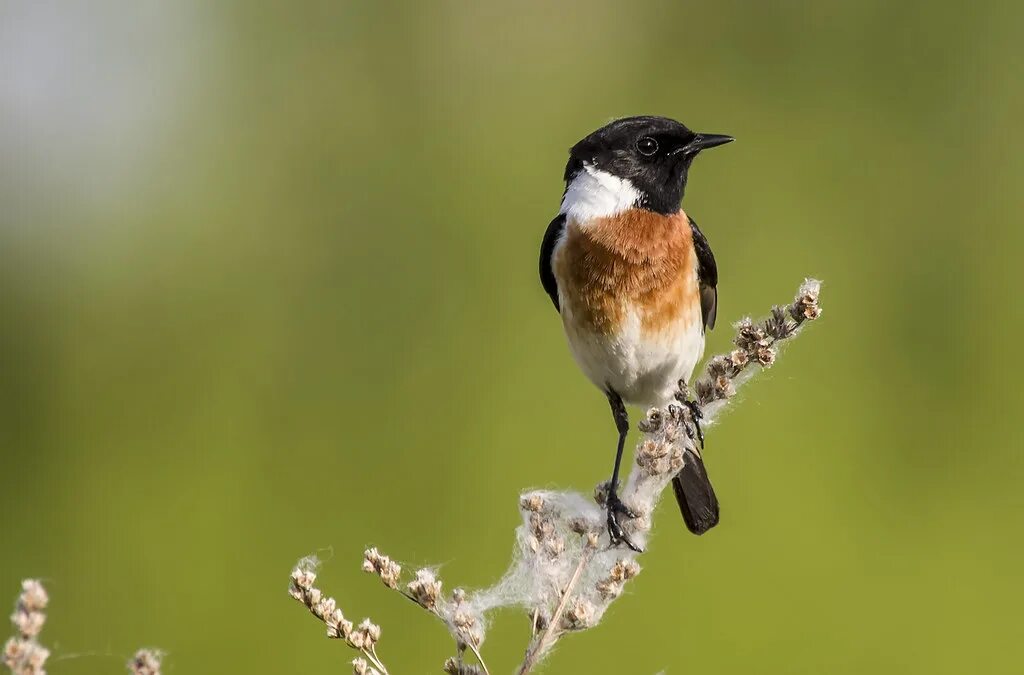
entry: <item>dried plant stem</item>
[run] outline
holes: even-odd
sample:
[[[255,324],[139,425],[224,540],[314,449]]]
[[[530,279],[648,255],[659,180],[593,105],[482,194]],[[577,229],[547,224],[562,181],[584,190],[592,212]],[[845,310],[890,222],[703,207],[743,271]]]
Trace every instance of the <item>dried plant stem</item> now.
[[[362,648],[361,651],[372,664],[376,668],[381,672],[381,675],[389,675],[388,671],[376,654],[375,647],[371,646],[369,650]]]
[[[301,559],[291,573],[289,594],[308,609],[310,613],[326,625],[328,638],[342,640],[350,647],[358,651],[374,665],[369,671],[388,675],[388,671],[377,654],[374,646],[381,638],[382,629],[367,618],[356,627],[346,618],[334,598],[326,596],[320,589],[314,586],[318,561],[312,557]],[[353,661],[353,672],[367,673],[367,663],[360,658]]]
[[[45,675],[45,663],[51,653],[37,641],[47,617],[45,612],[50,598],[39,580],[27,579],[22,582],[22,591],[19,597],[11,620],[16,630],[16,635],[8,640],[3,647],[3,662],[13,675]]]
[[[446,597],[442,592],[442,582],[433,569],[418,569],[410,582],[402,580],[402,566],[374,548],[365,551],[362,569],[443,621],[456,642],[456,656],[445,661],[443,671],[449,675],[490,675],[480,650],[486,633],[488,613],[503,607],[521,607],[530,622],[530,642],[517,674],[529,675],[565,634],[595,627],[627,583],[641,572],[637,552],[611,545],[606,528],[608,482],[598,485],[592,498],[572,492],[532,489],[521,493],[518,506],[523,523],[517,528],[512,563],[502,578],[492,586],[469,594],[458,587]],[[622,524],[630,539],[643,548],[649,539],[654,511],[663,492],[687,462],[700,455],[700,424],[710,428],[730,404],[737,389],[760,371],[773,366],[783,347],[820,316],[820,281],[806,279],[791,302],[774,308],[764,320],[743,319],[735,324],[734,350],[708,359],[702,375],[680,383],[673,400],[662,407],[650,409],[637,426],[641,434],[632,467],[622,485],[620,497],[637,515]],[[388,675],[374,648],[381,630],[366,619],[358,628],[346,620],[333,599],[325,597],[313,585],[316,561],[305,559],[293,571],[290,593],[328,626],[327,637],[342,638],[374,664],[371,668],[362,658],[353,663],[355,675]],[[471,649],[479,665],[464,662],[465,649]]]
[[[524,661],[517,672],[520,675],[528,673],[539,663],[540,659],[548,649],[555,632],[558,627],[573,590],[581,577],[583,571],[593,555],[592,547],[586,547],[569,581],[566,585],[561,595],[561,599],[544,631],[536,642],[528,652]]]
[[[1,662],[12,675],[46,675],[45,664],[50,652],[39,644],[37,639],[47,617],[45,611],[49,602],[48,593],[38,580],[27,579],[22,582],[22,592],[18,599],[12,619],[17,635],[4,643]],[[160,675],[163,653],[156,649],[146,648],[138,650],[126,665],[128,671],[134,675]]]
[[[469,647],[473,653],[476,657],[481,667],[486,675],[490,675],[490,672],[480,652],[476,646],[470,644]]]
[[[472,651],[485,675],[490,675],[490,672],[477,646],[470,641],[464,641],[457,640],[457,646],[460,652],[467,647]],[[408,591],[402,590],[398,590],[401,595],[414,603],[423,607],[443,621],[447,621],[447,618],[438,609],[436,603],[432,603],[429,607],[424,605],[422,601]]]

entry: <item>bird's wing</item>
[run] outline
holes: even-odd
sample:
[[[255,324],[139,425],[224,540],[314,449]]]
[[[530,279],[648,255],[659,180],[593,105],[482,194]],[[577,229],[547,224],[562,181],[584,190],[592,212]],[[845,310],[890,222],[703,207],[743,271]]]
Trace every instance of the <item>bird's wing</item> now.
[[[694,220],[688,217],[692,229],[693,241],[698,263],[698,279],[703,322],[705,329],[714,329],[717,311],[717,288],[718,276],[717,265],[713,253],[707,240]]]
[[[564,214],[559,214],[549,224],[543,238],[540,251],[539,268],[541,284],[550,297],[556,310],[560,310],[557,282],[552,267],[552,260],[555,247],[565,228],[566,218]]]

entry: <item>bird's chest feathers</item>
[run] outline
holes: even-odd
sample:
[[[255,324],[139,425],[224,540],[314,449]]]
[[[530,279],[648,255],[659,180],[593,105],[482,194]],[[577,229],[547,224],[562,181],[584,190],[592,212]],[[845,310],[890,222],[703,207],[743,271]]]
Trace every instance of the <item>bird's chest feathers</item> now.
[[[567,329],[582,330],[611,338],[627,330],[643,339],[674,339],[679,332],[688,330],[700,317],[695,256],[688,217],[681,211],[670,216],[639,209],[630,209],[611,216],[591,219],[583,223],[571,218],[567,224],[565,236],[554,252],[553,265]]]

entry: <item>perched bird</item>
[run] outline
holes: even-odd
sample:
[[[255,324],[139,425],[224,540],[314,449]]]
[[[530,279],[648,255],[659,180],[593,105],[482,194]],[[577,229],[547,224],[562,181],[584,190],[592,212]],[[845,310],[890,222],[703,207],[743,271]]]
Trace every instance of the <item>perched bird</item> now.
[[[540,279],[561,318],[572,355],[588,379],[607,396],[619,436],[607,503],[607,522],[611,541],[637,548],[624,533],[618,517],[637,517],[618,498],[619,471],[629,422],[625,404],[660,407],[671,401],[680,379],[688,382],[703,353],[705,329],[714,328],[717,306],[717,266],[709,244],[694,220],[680,208],[690,166],[700,151],[734,141],[731,136],[693,132],[678,121],[662,117],[643,116],[618,119],[591,133],[572,147],[564,175],[565,187],[559,212],[546,229],[540,252]],[[673,479],[674,491],[688,529],[697,535],[705,532],[719,522],[719,505],[699,453],[687,452],[681,472]]]

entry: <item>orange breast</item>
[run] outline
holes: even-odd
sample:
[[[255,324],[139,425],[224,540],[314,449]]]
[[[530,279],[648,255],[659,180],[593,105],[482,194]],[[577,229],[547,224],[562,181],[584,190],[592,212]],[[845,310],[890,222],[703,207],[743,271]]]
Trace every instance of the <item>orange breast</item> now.
[[[699,302],[695,271],[695,257],[689,220],[683,211],[667,216],[639,209],[633,209],[611,217],[592,220],[584,226],[574,222],[567,223],[566,238],[553,263],[561,296],[571,303],[577,320],[584,322],[595,332],[609,335],[616,332],[630,308],[638,312],[643,333],[656,333],[671,328],[685,328],[695,315],[694,310]]]

